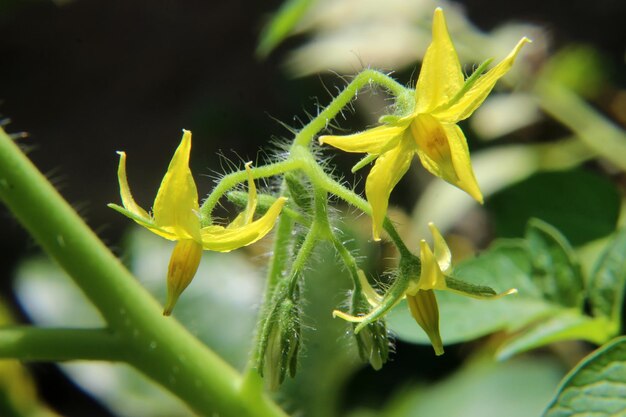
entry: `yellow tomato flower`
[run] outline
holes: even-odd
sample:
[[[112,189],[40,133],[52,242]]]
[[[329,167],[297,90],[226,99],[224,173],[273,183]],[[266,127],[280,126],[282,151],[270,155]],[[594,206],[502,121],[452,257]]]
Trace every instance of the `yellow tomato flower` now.
[[[377,159],[366,180],[366,196],[372,207],[373,233],[374,240],[379,240],[383,222],[387,209],[389,196],[393,188],[409,168],[413,156],[416,152],[422,164],[428,171],[463,190],[479,202],[484,202],[472,168],[466,138],[456,123],[469,117],[480,105],[491,91],[498,79],[508,72],[522,47],[529,39],[523,38],[506,58],[482,76],[473,75],[465,81],[457,54],[450,38],[442,9],[437,8],[434,13],[432,32],[432,41],[425,54],[415,90],[415,106],[412,113],[387,124],[370,129],[360,133],[346,136],[321,136],[318,141],[348,152],[368,153]]]
[[[247,164],[249,194],[247,208],[236,217],[234,221],[226,227],[215,225],[201,227],[197,189],[188,165],[191,146],[191,132],[184,130],[182,141],[175,152],[159,188],[153,206],[153,211],[151,215],[134,201],[128,184],[126,172],[126,154],[118,151],[120,158],[118,172],[120,191],[123,207],[112,203],[109,206],[156,234],[169,240],[178,241],[172,255],[168,271],[168,293],[164,315],[170,314],[179,296],[193,278],[199,265],[202,249],[223,252],[227,252],[253,243],[264,237],[272,228],[286,200],[284,197],[279,198],[260,219],[253,221],[257,200],[256,189],[250,168],[251,163]]]
[[[516,293],[517,289],[511,289],[499,294],[488,287],[474,285],[457,280],[451,277],[452,269],[451,262],[452,258],[450,250],[442,235],[433,223],[429,223],[434,243],[434,252],[425,240],[420,241],[420,256],[421,266],[419,278],[407,277],[398,277],[405,282],[398,287],[391,287],[389,291],[383,298],[372,288],[363,274],[358,274],[363,293],[374,309],[366,315],[356,317],[337,310],[332,315],[354,323],[361,323],[355,328],[356,333],[369,323],[380,318],[405,297],[412,316],[428,336],[437,356],[444,352],[439,329],[439,312],[434,290],[443,290],[452,291],[461,295],[484,299],[492,299]]]

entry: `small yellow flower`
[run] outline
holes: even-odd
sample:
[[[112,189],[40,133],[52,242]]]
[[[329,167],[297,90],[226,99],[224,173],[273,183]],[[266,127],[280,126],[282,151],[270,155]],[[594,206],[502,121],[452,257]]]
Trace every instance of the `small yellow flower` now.
[[[505,59],[479,78],[472,76],[465,81],[457,54],[448,33],[443,11],[438,7],[434,13],[432,32],[433,39],[425,54],[415,91],[415,107],[412,113],[387,124],[375,127],[360,133],[346,136],[321,136],[319,141],[348,152],[368,153],[377,159],[366,180],[366,196],[372,207],[373,237],[378,241],[387,209],[389,196],[393,188],[409,168],[413,156],[416,152],[422,164],[428,171],[463,190],[479,202],[484,202],[472,168],[466,138],[456,123],[469,117],[480,105],[491,91],[498,79],[508,72],[522,47],[529,39],[523,38]]]
[[[333,311],[333,316],[342,318],[347,321],[360,324],[356,327],[355,332],[360,331],[365,325],[380,318],[405,297],[412,316],[428,336],[437,356],[444,352],[439,329],[439,311],[434,290],[447,290],[463,295],[483,299],[493,299],[515,293],[517,289],[511,289],[499,294],[488,287],[474,285],[457,280],[451,277],[452,269],[451,262],[452,258],[450,250],[442,235],[433,223],[429,223],[434,243],[434,252],[424,239],[420,243],[420,258],[421,264],[419,278],[410,276],[398,277],[399,285],[391,287],[385,296],[381,297],[370,285],[363,274],[359,274],[359,280],[364,294],[373,308],[367,315],[356,317],[337,310]]]
[[[109,206],[154,233],[169,240],[178,241],[171,258],[168,273],[168,294],[164,315],[170,314],[179,296],[193,278],[199,265],[202,249],[223,252],[227,252],[253,243],[264,237],[272,228],[286,200],[283,196],[277,200],[260,219],[253,221],[257,200],[256,190],[250,168],[251,163],[245,164],[248,175],[249,198],[245,211],[239,214],[232,223],[225,227],[217,225],[201,227],[197,189],[188,165],[191,146],[191,132],[184,130],[183,138],[174,155],[159,188],[153,207],[153,213],[149,214],[134,201],[128,184],[126,172],[126,154],[118,151],[120,158],[118,173],[120,191],[123,207],[112,203]]]

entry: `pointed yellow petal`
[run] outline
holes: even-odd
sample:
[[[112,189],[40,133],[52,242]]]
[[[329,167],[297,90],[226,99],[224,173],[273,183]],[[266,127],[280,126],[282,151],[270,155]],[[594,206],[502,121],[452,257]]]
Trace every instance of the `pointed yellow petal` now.
[[[167,298],[164,310],[162,314],[169,317],[180,295],[191,282],[197,271],[202,255],[202,246],[194,240],[188,239],[183,239],[178,242],[175,247],[170,260],[167,279]]]
[[[481,105],[493,88],[498,80],[508,72],[524,44],[531,41],[527,38],[522,38],[508,56],[502,61],[477,80],[461,98],[456,103],[449,107],[444,107],[445,110],[439,111],[435,111],[433,115],[444,122],[449,123],[456,123],[467,118]]]
[[[182,239],[192,239],[199,241],[200,222],[197,213],[199,206],[196,186],[189,168],[189,157],[191,146],[191,132],[185,130],[181,142],[172,159],[158,191],[153,208],[155,223],[158,227],[172,231]]]
[[[483,198],[472,168],[466,139],[459,127],[455,125],[444,125],[432,116],[427,114],[421,114],[416,117],[411,125],[411,134],[417,146],[417,153],[423,166],[434,175],[439,177],[463,190],[482,204]]]
[[[453,45],[449,35],[443,11],[438,7],[434,12],[432,32],[432,42],[426,51],[416,86],[416,113],[426,113],[451,100],[462,87],[464,83],[464,79],[457,53]]]
[[[118,152],[120,158],[118,168],[118,178],[122,203],[125,209],[132,213],[139,218],[151,223],[151,218],[146,211],[137,204],[134,200],[129,187],[126,171],[126,156],[125,152]]]
[[[428,336],[437,356],[442,355],[444,351],[439,328],[439,314],[438,307],[434,292],[431,290],[426,291],[418,291],[416,295],[412,296],[407,296],[407,300],[410,311],[416,321]]]
[[[262,238],[271,231],[278,216],[284,204],[287,199],[283,197],[277,199],[263,216],[257,220],[249,224],[236,228],[226,228],[214,225],[203,228],[200,230],[203,248],[209,250],[223,252],[228,252],[235,249],[252,244]]]
[[[390,126],[386,125],[378,126],[356,134],[343,136],[322,136],[318,139],[320,144],[327,144],[347,152],[378,154],[382,152],[384,148],[390,146],[389,142],[393,140],[398,140],[406,128],[406,123]]]
[[[347,313],[345,313],[339,310],[334,310],[332,313],[333,318],[337,318],[338,317],[346,321],[354,323],[359,323],[363,321],[368,316],[358,316],[360,317],[353,316]]]
[[[361,286],[361,290],[367,301],[373,308],[379,306],[383,298],[382,296],[378,294],[370,284],[363,271],[360,268],[357,272],[359,282]]]
[[[243,226],[252,222],[254,214],[256,209],[257,201],[257,193],[251,169],[252,162],[245,163],[245,168],[248,175],[248,199],[246,209],[235,218],[227,227],[228,229],[237,228]]]
[[[434,224],[431,221],[428,225],[431,231],[433,237],[434,245],[434,255],[440,270],[444,273],[450,269],[452,257],[451,252],[446,242],[440,232]]]
[[[373,236],[374,240],[380,240],[380,235],[387,210],[389,197],[392,190],[406,172],[410,166],[411,161],[415,151],[415,146],[411,141],[406,138],[402,138],[396,147],[380,155],[370,172],[367,178],[366,185],[366,193],[367,199],[372,207]]]
[[[446,289],[446,283],[445,278],[433,253],[429,246],[425,240],[420,240],[420,252],[421,268],[420,277],[416,287],[420,290],[428,290],[437,289],[441,290]]]

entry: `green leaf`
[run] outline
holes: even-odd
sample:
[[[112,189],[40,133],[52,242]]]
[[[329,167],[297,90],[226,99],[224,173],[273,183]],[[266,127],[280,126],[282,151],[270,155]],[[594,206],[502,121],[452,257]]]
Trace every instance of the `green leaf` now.
[[[533,267],[533,278],[535,283],[542,291],[546,299],[564,306],[581,308],[584,296],[584,284],[579,265],[576,260],[571,247],[565,237],[554,227],[539,219],[531,219],[528,224],[526,237]]]
[[[455,277],[470,284],[481,286],[493,286],[498,293],[513,288],[519,289],[517,294],[494,300],[480,300],[459,295],[449,291],[436,291],[440,311],[440,330],[444,343],[449,344],[471,340],[501,330],[515,330],[521,328],[538,319],[553,314],[559,310],[558,306],[544,299],[541,292],[531,281],[532,266],[525,242],[521,240],[508,240],[497,243],[489,250],[477,257],[463,262],[455,267]],[[401,340],[428,345],[428,338],[419,328],[409,313],[405,302],[402,302],[387,315],[389,326]]]
[[[409,416],[430,417],[527,417],[538,416],[545,407],[564,372],[561,365],[556,361],[548,358],[530,357],[519,357],[503,363],[495,362],[485,355],[479,355],[468,359],[459,370],[449,376],[434,383],[425,381],[417,386],[407,387],[396,394],[384,408],[375,414],[378,417],[405,417]]]
[[[257,55],[263,58],[270,54],[273,49],[286,38],[290,35],[294,28],[313,2],[310,0],[286,0],[280,8],[264,28],[261,34],[258,46],[256,51]]]
[[[595,266],[590,279],[588,292],[592,312],[594,316],[605,317],[609,319],[615,326],[614,331],[618,332],[621,325],[621,313],[626,283],[626,229],[621,229],[615,236],[613,240],[609,243]]]
[[[611,417],[626,416],[626,337],[621,337],[603,346],[582,360],[564,379],[555,398],[543,415],[545,417],[572,417],[576,416]]]
[[[575,310],[564,310],[556,315],[538,323],[532,327],[509,340],[498,349],[497,356],[498,359],[507,359],[514,355],[545,345],[558,341],[569,340],[585,340],[596,344],[600,344],[605,342],[613,336],[613,326],[604,318],[592,318],[583,314],[579,311]]]
[[[531,218],[540,218],[557,228],[569,241],[575,247],[612,233],[615,229],[619,213],[620,195],[612,182],[601,176],[581,170],[571,170],[559,172],[545,172],[537,174],[496,194],[488,200],[486,206],[493,214],[497,235],[501,237],[521,237],[524,233],[527,221]]]

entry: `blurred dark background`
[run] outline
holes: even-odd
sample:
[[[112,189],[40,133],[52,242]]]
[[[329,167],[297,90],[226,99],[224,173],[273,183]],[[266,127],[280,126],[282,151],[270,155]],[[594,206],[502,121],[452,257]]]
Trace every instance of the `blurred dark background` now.
[[[184,127],[194,132],[192,164],[201,194],[211,186],[213,172],[223,172],[219,152],[231,160],[256,160],[259,148],[272,138],[289,134],[274,118],[299,127],[298,118],[306,119],[305,111],[315,111],[315,97],[329,101],[322,84],[341,85],[342,81],[331,75],[290,80],[280,66],[286,50],[303,39],[290,39],[265,61],[256,60],[254,51],[260,29],[269,14],[279,8],[280,0],[257,2],[238,0],[215,2],[197,0],[179,1],[80,0],[61,5],[48,1],[0,0],[0,114],[13,120],[5,129],[9,132],[28,132],[28,137],[19,141],[32,159],[107,243],[115,245],[129,221],[106,207],[106,203],[119,201],[116,177],[117,150],[126,150],[129,160],[129,179],[136,199],[148,208]],[[464,0],[469,19],[484,30],[513,19],[545,26],[554,40],[554,48],[577,41],[595,46],[612,62],[614,68],[624,68],[626,3],[622,1],[520,1]],[[0,207],[0,291],[19,316],[20,312],[10,291],[12,271],[19,259],[39,251],[6,210]],[[33,365],[42,397],[64,416],[79,416],[81,408],[92,400],[73,392],[70,383],[51,365]],[[108,415],[104,410],[91,416]]]

